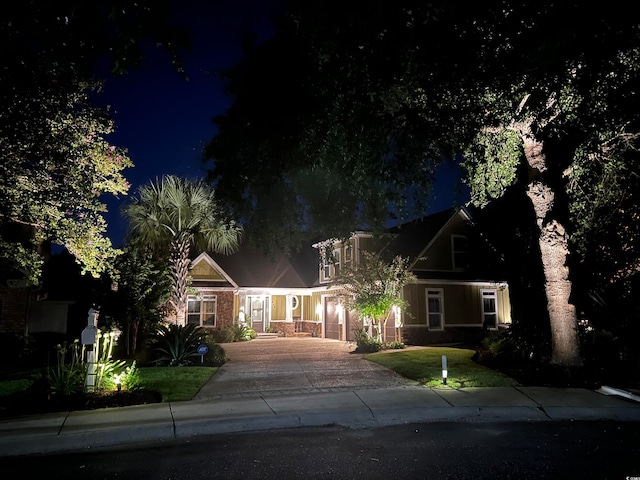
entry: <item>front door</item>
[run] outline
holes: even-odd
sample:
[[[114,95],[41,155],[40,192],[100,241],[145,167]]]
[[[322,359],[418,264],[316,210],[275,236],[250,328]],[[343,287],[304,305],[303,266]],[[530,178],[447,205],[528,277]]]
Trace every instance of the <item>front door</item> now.
[[[250,308],[248,308],[251,320],[251,326],[255,331],[257,333],[261,333],[265,331],[265,321],[266,317],[265,304],[265,297],[261,296],[247,296],[247,302]]]
[[[340,340],[340,334],[341,326],[339,322],[338,299],[337,297],[326,297],[325,300],[324,312],[325,332],[325,338]]]

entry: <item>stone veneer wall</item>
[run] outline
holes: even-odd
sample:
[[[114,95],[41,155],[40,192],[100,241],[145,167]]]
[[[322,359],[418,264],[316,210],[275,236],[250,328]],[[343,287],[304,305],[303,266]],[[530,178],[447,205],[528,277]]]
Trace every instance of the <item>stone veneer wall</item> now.
[[[233,292],[220,292],[216,293],[217,297],[216,324],[216,329],[222,329],[233,324],[234,322],[233,310],[234,302],[234,296]]]
[[[316,336],[320,336],[321,334],[322,327],[320,323],[317,323],[313,321],[303,321],[302,324],[302,331],[305,332],[311,333],[311,334]]]
[[[270,324],[271,328],[276,332],[283,333],[285,337],[290,337],[294,336],[295,330],[295,325],[293,322],[279,321],[271,321]]]

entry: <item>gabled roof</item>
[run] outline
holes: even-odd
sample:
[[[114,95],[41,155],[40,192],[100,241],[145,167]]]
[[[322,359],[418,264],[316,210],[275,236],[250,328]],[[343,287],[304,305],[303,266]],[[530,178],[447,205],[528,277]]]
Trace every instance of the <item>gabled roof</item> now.
[[[470,219],[469,213],[463,208],[451,208],[400,225],[389,229],[389,233],[393,235],[392,239],[387,243],[380,253],[384,256],[393,256],[400,255],[407,258],[416,259],[423,256],[442,230],[458,215],[462,215],[466,220]]]
[[[317,251],[310,247],[301,250],[288,256],[283,253],[268,255],[258,250],[246,246],[242,247],[233,255],[209,254],[210,257],[238,287],[289,288],[305,288],[314,286],[318,276],[318,258]]]
[[[226,286],[245,288],[307,288],[319,285],[319,262],[318,249],[322,246],[322,242],[302,249],[289,255],[279,252],[268,255],[260,250],[242,245],[237,253],[230,255],[215,254],[201,254],[197,260],[202,260],[203,255],[206,255],[208,263],[213,266],[228,282]],[[448,224],[461,216],[466,220],[470,219],[469,213],[463,208],[451,208],[389,229],[382,248],[379,253],[390,260],[394,256],[398,255],[415,260],[422,257]],[[218,282],[210,282],[198,280],[198,286],[223,286]]]

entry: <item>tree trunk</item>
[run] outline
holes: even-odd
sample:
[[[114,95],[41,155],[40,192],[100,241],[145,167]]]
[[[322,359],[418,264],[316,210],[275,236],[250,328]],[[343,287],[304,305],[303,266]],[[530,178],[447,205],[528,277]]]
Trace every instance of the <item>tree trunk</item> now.
[[[545,289],[551,329],[551,340],[552,344],[551,363],[568,367],[581,365],[577,329],[577,318],[575,306],[569,302],[572,286],[569,276],[569,269],[567,265],[567,258],[569,254],[568,236],[563,225],[550,217],[555,195],[551,187],[535,179],[529,185],[527,194],[533,206],[540,234],[539,243],[545,281]],[[530,137],[524,137],[525,153],[529,166],[540,173],[546,171],[546,160],[541,144]]]
[[[137,339],[139,328],[140,321],[138,320],[134,320],[131,330],[132,337],[131,340],[131,351],[132,355],[135,355],[137,348]]]
[[[172,242],[170,252],[172,289],[171,302],[176,311],[176,323],[179,325],[186,325],[187,286],[190,261],[189,256],[189,246],[188,242],[183,242],[176,240]]]

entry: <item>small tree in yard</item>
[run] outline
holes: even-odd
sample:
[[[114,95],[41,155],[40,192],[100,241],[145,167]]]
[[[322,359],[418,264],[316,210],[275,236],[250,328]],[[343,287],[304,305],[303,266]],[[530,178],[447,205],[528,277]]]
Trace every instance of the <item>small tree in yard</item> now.
[[[374,339],[380,342],[386,342],[386,325],[395,308],[405,309],[407,304],[402,297],[402,290],[405,285],[415,280],[415,276],[409,271],[409,260],[400,256],[394,257],[390,263],[385,262],[379,255],[371,252],[362,251],[360,264],[350,268],[345,268],[332,284],[342,290],[343,301],[345,308],[356,311],[360,316],[370,327],[369,335]]]

